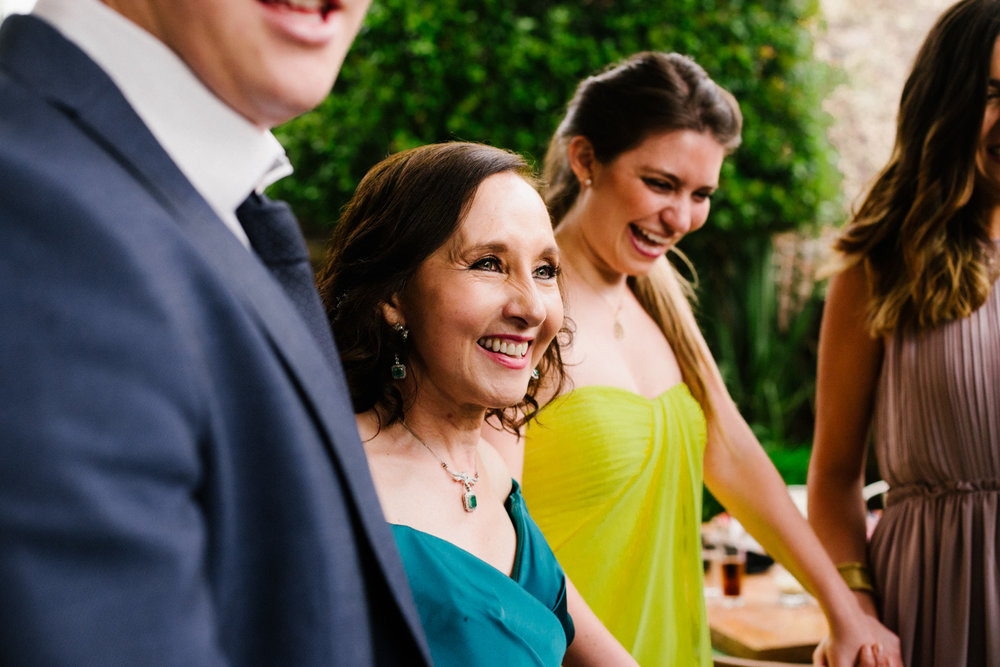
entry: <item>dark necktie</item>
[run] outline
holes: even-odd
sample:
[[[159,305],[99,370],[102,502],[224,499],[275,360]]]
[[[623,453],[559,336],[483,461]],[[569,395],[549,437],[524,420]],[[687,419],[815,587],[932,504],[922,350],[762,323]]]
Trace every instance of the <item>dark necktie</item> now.
[[[336,367],[339,362],[329,326],[314,281],[314,275],[309,261],[308,250],[295,217],[287,203],[271,200],[265,196],[253,193],[237,209],[236,214],[253,248],[283,289],[301,315],[330,363]]]

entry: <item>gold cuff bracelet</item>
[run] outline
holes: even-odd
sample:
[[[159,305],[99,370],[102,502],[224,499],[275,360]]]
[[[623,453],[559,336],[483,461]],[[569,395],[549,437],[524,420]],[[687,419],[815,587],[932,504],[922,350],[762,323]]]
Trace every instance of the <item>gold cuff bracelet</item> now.
[[[872,578],[869,569],[864,563],[858,562],[844,562],[836,565],[836,568],[847,585],[850,590],[861,591],[874,593],[875,591]]]

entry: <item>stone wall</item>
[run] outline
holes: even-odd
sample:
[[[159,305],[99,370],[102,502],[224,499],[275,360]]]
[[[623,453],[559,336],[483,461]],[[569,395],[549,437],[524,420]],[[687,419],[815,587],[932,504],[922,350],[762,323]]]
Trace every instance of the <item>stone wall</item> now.
[[[955,0],[820,0],[826,19],[826,28],[817,38],[817,56],[842,69],[847,81],[837,88],[824,106],[835,120],[829,137],[841,155],[839,167],[844,179],[845,201],[850,208],[858,203],[865,190],[887,161],[894,141],[896,114],[902,87],[915,55],[928,31],[938,17]]]

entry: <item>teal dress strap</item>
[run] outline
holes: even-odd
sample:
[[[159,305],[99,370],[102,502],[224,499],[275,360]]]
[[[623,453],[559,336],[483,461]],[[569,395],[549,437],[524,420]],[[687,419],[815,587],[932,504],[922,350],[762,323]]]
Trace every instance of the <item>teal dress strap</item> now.
[[[515,528],[517,543],[513,570],[510,576],[450,542],[407,526],[391,524],[398,545],[435,664],[484,666],[535,665],[542,667],[558,667],[575,633],[567,608],[565,576],[539,529],[528,513],[518,483],[512,480],[512,489],[505,506]]]

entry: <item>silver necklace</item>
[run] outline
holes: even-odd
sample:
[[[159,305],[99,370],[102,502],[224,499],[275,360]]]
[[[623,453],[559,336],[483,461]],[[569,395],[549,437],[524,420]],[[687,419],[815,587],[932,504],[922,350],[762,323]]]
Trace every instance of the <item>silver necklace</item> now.
[[[439,456],[415,433],[410,428],[406,423],[400,420],[400,423],[407,432],[415,439],[437,459],[442,467],[455,481],[463,484],[465,491],[462,498],[463,503],[463,507],[466,512],[473,512],[477,507],[477,498],[472,489],[478,481],[478,470],[471,477],[468,473],[462,472],[456,472],[452,471],[444,460]]]

